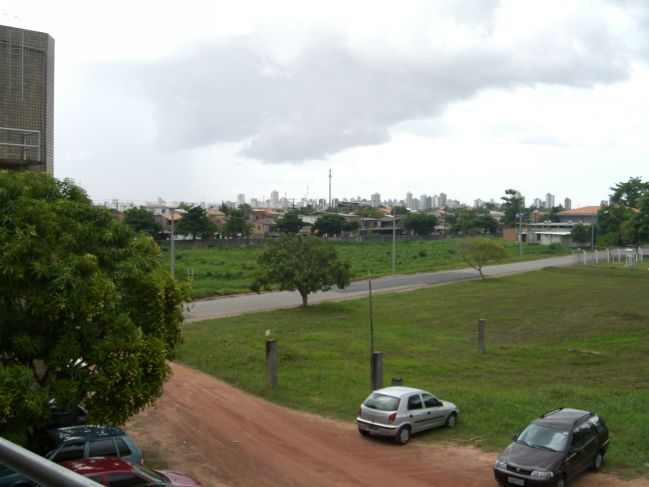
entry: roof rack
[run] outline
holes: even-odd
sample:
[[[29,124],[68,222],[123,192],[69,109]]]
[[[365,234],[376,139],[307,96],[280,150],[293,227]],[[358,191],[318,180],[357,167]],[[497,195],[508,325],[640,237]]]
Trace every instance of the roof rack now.
[[[564,409],[564,407],[560,407],[545,413],[540,416],[540,418],[544,418],[548,416]]]

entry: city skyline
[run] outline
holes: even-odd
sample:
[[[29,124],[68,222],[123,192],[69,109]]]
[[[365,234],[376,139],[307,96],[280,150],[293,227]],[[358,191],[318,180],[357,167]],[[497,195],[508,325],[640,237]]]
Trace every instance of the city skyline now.
[[[393,2],[312,2],[243,0],[234,4],[190,0],[184,6],[148,1],[91,5],[81,1],[7,0],[0,23],[47,33],[56,41],[54,176],[76,180],[95,199],[234,201],[241,192],[261,199],[274,189],[292,198],[328,197],[328,173],[331,169],[333,194],[369,197],[377,191],[391,198],[443,191],[461,202],[497,200],[511,187],[532,200],[550,192],[562,199],[569,196],[575,207],[592,205],[608,198],[611,186],[635,176],[647,180],[649,84],[649,3],[636,1],[583,0],[538,2],[504,0],[427,2],[423,0]]]

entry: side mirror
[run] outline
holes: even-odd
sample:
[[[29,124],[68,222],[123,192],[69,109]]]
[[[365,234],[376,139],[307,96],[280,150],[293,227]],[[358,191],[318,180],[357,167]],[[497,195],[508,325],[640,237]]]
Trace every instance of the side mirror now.
[[[516,442],[515,441],[517,440],[518,436],[517,434],[513,433],[511,435],[512,441]]]

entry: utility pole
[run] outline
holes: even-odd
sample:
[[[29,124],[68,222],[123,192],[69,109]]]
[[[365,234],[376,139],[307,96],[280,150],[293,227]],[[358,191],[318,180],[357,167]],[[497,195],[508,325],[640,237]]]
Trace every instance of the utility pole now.
[[[329,208],[331,208],[331,168],[329,171]]]

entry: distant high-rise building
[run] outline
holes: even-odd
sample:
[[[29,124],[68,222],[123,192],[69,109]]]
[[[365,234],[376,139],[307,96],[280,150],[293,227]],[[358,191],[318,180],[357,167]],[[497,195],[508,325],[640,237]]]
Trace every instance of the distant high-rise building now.
[[[545,203],[545,207],[549,209],[553,208],[555,205],[555,196],[549,193],[546,194]]]
[[[375,193],[371,195],[371,206],[373,207],[377,207],[381,205],[381,197],[379,193]]]
[[[272,190],[270,196],[270,203],[273,208],[278,208],[279,206],[279,195],[278,191],[274,190]]]
[[[533,206],[538,209],[539,209],[543,208],[545,203],[541,200],[539,198],[535,198],[533,201]]]
[[[237,197],[237,206],[240,206],[246,203],[245,196],[245,194],[238,194]]]
[[[426,194],[422,194],[420,198],[420,209],[424,210],[428,210],[432,208],[432,198]]]
[[[446,207],[447,205],[447,195],[444,193],[440,193],[439,198],[439,207],[442,208]]]
[[[571,210],[572,208],[572,206],[571,199],[566,197],[564,200],[564,210]]]
[[[485,204],[483,200],[479,199],[475,199],[477,200],[474,200],[474,208],[482,208],[484,205]]]
[[[407,192],[406,195],[405,204],[407,208],[415,209],[413,207],[413,196],[411,192]]]
[[[432,208],[440,208],[439,200],[439,196],[437,195],[433,195],[432,198]]]
[[[44,171],[53,174],[54,111],[54,40],[49,34],[0,25],[0,169],[10,169]]]

